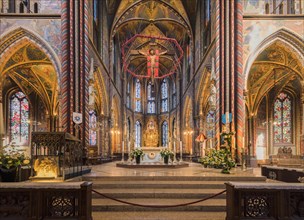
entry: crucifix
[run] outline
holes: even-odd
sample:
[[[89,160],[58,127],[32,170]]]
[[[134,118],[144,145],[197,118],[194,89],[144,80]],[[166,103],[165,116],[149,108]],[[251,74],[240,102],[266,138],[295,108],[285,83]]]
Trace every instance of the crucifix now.
[[[154,50],[152,47],[148,52],[144,51],[138,50],[138,53],[145,56],[147,59],[147,75],[152,78],[151,79],[152,85],[154,85],[154,78],[159,76],[159,60],[160,56],[167,53],[168,52],[167,50],[163,51],[159,51],[158,49]]]

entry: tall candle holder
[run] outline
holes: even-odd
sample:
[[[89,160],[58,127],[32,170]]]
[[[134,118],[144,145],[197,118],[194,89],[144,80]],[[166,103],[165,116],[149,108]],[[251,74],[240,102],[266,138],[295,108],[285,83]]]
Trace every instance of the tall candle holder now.
[[[183,162],[182,155],[182,141],[180,141],[180,160],[179,161],[180,163]]]

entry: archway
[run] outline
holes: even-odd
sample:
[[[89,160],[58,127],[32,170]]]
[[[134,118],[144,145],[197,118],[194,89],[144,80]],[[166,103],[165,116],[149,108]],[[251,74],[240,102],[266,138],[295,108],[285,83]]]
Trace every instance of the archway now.
[[[1,75],[0,86],[2,93],[2,97],[4,108],[4,114],[7,119],[5,122],[5,145],[13,141],[18,145],[28,146],[30,142],[30,136],[32,131],[53,131],[58,130],[59,125],[58,114],[58,81],[57,62],[54,53],[50,50],[48,45],[33,34],[21,28],[18,28],[3,37],[0,45],[1,59],[2,61],[0,65]],[[23,106],[24,109],[28,108],[28,119],[19,121],[25,129],[19,129],[23,136],[28,136],[27,141],[18,141],[13,134],[19,132],[12,125],[14,120],[19,115],[25,114],[22,110],[14,118],[12,112],[16,111],[15,107],[19,105],[11,101],[18,96],[20,97],[19,101],[24,100],[18,94],[24,94],[25,98],[28,102],[28,106]],[[11,47],[7,47],[7,42],[11,42]]]
[[[274,38],[271,43],[267,42],[267,47],[259,53],[252,64],[248,74],[245,98],[247,109],[247,136],[247,144],[250,155],[256,157],[260,163],[264,162],[272,155],[277,155],[280,150],[285,147],[291,150],[293,155],[298,155],[302,152],[300,148],[300,141],[301,126],[303,130],[303,123],[295,119],[301,117],[303,111],[303,107],[294,103],[300,103],[303,96],[303,81],[304,75],[303,73],[304,67],[300,57],[303,57],[303,54],[299,54],[291,44],[279,38]],[[303,44],[298,46],[303,48]]]
[[[183,129],[184,143],[185,149],[184,147],[185,153],[189,153],[191,156],[193,153],[193,141],[194,127],[193,116],[193,112],[192,99],[189,97],[187,97],[185,102],[184,111],[184,123]]]
[[[111,126],[110,124],[111,130],[111,154],[119,153],[119,151],[121,147],[121,129],[120,124],[119,109],[119,101],[117,97],[118,96],[114,96],[112,100],[111,111]]]

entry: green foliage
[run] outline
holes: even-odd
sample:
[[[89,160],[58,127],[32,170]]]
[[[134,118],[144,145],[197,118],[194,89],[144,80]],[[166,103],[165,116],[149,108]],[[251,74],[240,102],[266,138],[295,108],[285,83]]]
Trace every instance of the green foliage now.
[[[228,133],[225,132],[221,133],[221,145],[225,145],[226,143],[230,148],[232,145],[232,137],[234,134],[234,132],[230,132]]]
[[[206,156],[200,159],[200,161],[204,166],[205,167],[209,167],[218,169],[222,169],[222,173],[230,173],[231,168],[236,166],[234,165],[236,165],[234,160],[232,159],[230,151],[226,148],[225,149],[215,150],[217,149],[212,149],[208,152]]]
[[[132,150],[130,154],[131,158],[136,158],[137,156],[141,156],[143,159],[144,154],[143,150],[139,148],[136,148]]]
[[[164,150],[163,148],[160,152],[161,157],[164,158],[166,156],[171,157],[171,159],[174,155],[174,153],[170,150],[166,148]]]
[[[20,153],[20,151],[18,151],[14,145],[8,145],[1,148],[0,149],[0,167],[5,169],[9,169],[14,167],[18,167],[20,165],[29,165],[30,161],[30,159],[23,154],[25,153]]]

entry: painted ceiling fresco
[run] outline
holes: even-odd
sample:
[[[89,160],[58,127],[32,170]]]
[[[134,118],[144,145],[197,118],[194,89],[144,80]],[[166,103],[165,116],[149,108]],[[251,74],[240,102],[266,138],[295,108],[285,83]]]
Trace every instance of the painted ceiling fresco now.
[[[29,42],[28,43],[16,50],[7,60],[0,69],[3,69],[1,79],[9,78],[20,87],[23,92],[28,96],[34,93],[38,94],[45,104],[51,114],[55,112],[55,108],[57,101],[57,75],[53,65],[52,64],[46,54],[33,44]],[[10,83],[10,80],[3,80],[5,86],[5,83]]]
[[[143,1],[130,0],[128,1],[121,1],[120,5],[115,16],[112,29],[112,37],[121,45],[122,45],[136,34],[147,36],[175,39],[182,48],[189,42],[192,37],[191,27],[181,0],[169,0],[157,1],[153,0]],[[148,51],[152,48],[161,51],[167,51],[164,55],[160,56],[159,67],[160,75],[164,75],[170,71],[180,55],[180,52],[177,46],[168,41],[154,38],[151,39],[138,37],[127,47],[122,49],[125,50],[126,59],[125,59],[129,69],[139,75],[144,75],[147,71],[146,57],[137,51]]]
[[[284,43],[277,41],[264,50],[256,59],[252,66],[250,70],[248,84],[248,93],[251,94],[248,98],[250,103],[250,107],[253,113],[256,111],[258,106],[262,99],[267,93],[271,91],[275,93],[279,93],[281,89],[287,86],[295,87],[296,86],[300,86],[300,84],[294,81],[300,82],[299,81],[304,79],[304,67],[303,62],[295,51],[289,47],[286,47]],[[274,96],[277,94],[273,94]]]

